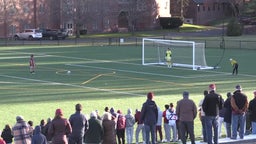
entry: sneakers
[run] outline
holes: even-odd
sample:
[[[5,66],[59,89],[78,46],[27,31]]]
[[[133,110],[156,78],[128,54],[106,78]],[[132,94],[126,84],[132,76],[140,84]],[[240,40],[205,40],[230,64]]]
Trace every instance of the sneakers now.
[[[163,144],[164,143],[168,141],[165,139],[162,140]]]

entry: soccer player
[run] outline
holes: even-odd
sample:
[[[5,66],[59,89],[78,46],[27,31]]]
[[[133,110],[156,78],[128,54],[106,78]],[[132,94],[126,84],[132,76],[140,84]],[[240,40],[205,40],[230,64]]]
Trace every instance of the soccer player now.
[[[34,56],[35,55],[31,54],[29,62],[30,69],[30,73],[35,74],[35,68],[36,64],[35,63]]]
[[[172,53],[169,47],[166,51],[165,59],[166,61],[167,67],[170,68],[172,67],[171,59]]]
[[[237,76],[238,72],[238,65],[237,61],[231,58],[230,57],[230,62],[233,68],[232,75],[236,74]]]

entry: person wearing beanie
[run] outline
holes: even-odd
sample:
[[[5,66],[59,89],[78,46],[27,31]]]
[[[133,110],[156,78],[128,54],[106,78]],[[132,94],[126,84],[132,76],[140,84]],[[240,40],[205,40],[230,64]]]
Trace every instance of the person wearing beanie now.
[[[218,143],[218,137],[219,139],[218,132],[218,118],[220,109],[222,109],[224,101],[222,98],[222,96],[220,94],[216,93],[216,85],[214,84],[210,84],[209,87],[209,92],[205,97],[204,101],[202,105],[202,107],[205,113],[205,120],[206,124],[207,138],[208,144],[212,144],[212,138],[214,142],[214,143]],[[212,132],[213,130],[213,134]]]
[[[153,99],[154,95],[153,92],[149,92],[147,95],[147,99],[146,102],[144,102],[142,106],[141,113],[140,121],[143,123],[144,123],[145,136],[145,140],[146,144],[149,144],[150,140],[150,133],[151,135],[151,144],[155,144],[156,139],[155,132],[156,125],[158,117],[158,111],[157,106],[154,100]]]
[[[183,93],[183,99],[179,100],[177,103],[176,109],[176,113],[178,117],[179,121],[179,127],[180,137],[183,144],[186,144],[187,139],[187,135],[188,133],[191,141],[191,144],[195,144],[194,126],[194,119],[196,118],[197,114],[197,108],[193,100],[189,99],[189,92],[185,91]]]
[[[12,128],[12,132],[14,139],[14,143],[23,143],[28,144],[26,143],[31,143],[31,138],[30,134],[31,132],[29,126],[29,125],[24,119],[22,116],[17,116],[16,119],[17,122],[16,123]]]
[[[225,111],[224,115],[224,119],[226,130],[226,137],[229,138],[231,137],[231,119],[232,113],[231,100],[231,96],[232,96],[231,92],[227,92],[227,97],[225,101],[224,102],[224,107]]]
[[[254,91],[253,92],[254,97],[249,103],[249,108],[248,109],[250,113],[251,124],[252,128],[252,134],[256,134],[256,90]]]
[[[84,140],[85,144],[99,144],[101,143],[103,139],[103,135],[104,133],[102,124],[101,120],[97,119],[97,113],[94,111],[92,111],[90,115],[90,119],[88,121],[88,125],[89,125],[88,129],[85,133]]]
[[[243,92],[242,94],[242,89],[241,85],[236,85],[235,87],[235,91],[233,92],[233,96],[231,98],[232,116],[232,120],[231,118],[232,124],[232,134],[231,139],[237,139],[237,130],[239,124],[239,135],[240,139],[243,139],[244,137],[244,131],[246,119],[246,114],[248,107],[248,101],[247,97]]]
[[[48,130],[48,134],[52,137],[52,144],[68,144],[67,136],[71,134],[72,130],[72,128],[69,121],[65,118],[63,116],[63,111],[60,109],[56,109],[55,114],[55,116],[51,123],[51,124]]]
[[[72,129],[72,133],[70,135],[68,141],[69,139],[69,144],[81,144],[83,143],[84,135],[87,129],[88,125],[86,116],[82,113],[82,105],[78,103],[78,104],[75,105],[75,108],[76,112],[70,116],[69,121],[71,125]]]

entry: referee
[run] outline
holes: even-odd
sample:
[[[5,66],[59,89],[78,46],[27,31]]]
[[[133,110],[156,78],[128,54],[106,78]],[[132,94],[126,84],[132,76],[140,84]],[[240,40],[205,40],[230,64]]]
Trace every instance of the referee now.
[[[233,70],[232,75],[236,74],[237,76],[238,72],[238,65],[237,61],[231,58],[230,57],[230,62],[233,68]]]

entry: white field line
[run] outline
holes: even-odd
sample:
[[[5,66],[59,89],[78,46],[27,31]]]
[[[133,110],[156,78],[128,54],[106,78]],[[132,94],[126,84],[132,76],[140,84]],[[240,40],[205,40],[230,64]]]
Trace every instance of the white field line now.
[[[230,73],[226,72],[219,72],[211,70],[203,70],[204,72],[211,73],[211,74],[206,75],[190,76],[186,76],[168,75],[152,73],[140,72],[135,71],[131,71],[115,69],[108,68],[96,67],[88,66],[73,64],[65,64],[67,65],[81,67],[89,67],[97,69],[103,69],[119,71],[134,73],[145,74],[160,76],[172,77],[183,78],[189,78],[191,79],[196,78],[207,77],[211,77],[227,75],[231,75],[231,71]],[[141,66],[143,65],[139,64],[124,62],[116,61],[104,60],[90,59],[86,58],[72,57],[66,56],[54,55],[50,55],[42,53],[38,53],[36,57],[40,56],[43,57],[57,57],[70,59],[83,60],[89,60],[89,62],[84,62],[87,63],[103,63],[101,62],[110,63],[116,63],[121,64],[136,65]],[[240,76],[252,77],[255,78],[256,76],[256,75],[252,75],[244,74],[239,73]],[[190,71],[194,71],[191,69],[179,68],[175,67],[172,69],[180,69]],[[151,66],[154,67],[165,68],[167,67],[159,66]],[[25,54],[27,53],[21,52],[16,52],[19,53]]]
[[[8,75],[4,75],[0,74],[0,77],[2,77],[16,79],[30,81],[36,82],[45,83],[52,85],[59,85],[72,87],[81,88],[89,89],[97,91],[101,91],[113,93],[120,94],[122,94],[136,96],[144,96],[144,95],[132,93],[124,92],[110,90],[97,88],[93,87],[84,86],[80,85],[75,85],[66,83],[62,83],[58,82],[48,81],[36,79],[27,78],[14,76]]]
[[[65,64],[69,66],[80,67],[84,67],[98,69],[107,70],[119,72],[133,73],[137,74],[141,74],[155,76],[169,77],[184,78],[188,79],[189,77],[189,79],[203,77],[213,77],[221,75],[232,75],[229,73],[219,72],[215,72],[216,74],[207,75],[193,76],[186,76],[170,75],[164,74],[154,73],[144,72],[136,71],[124,70],[118,69],[108,68],[100,67],[90,66],[75,64]]]

